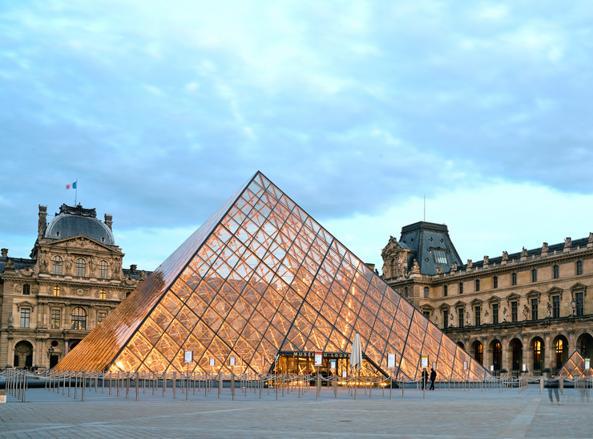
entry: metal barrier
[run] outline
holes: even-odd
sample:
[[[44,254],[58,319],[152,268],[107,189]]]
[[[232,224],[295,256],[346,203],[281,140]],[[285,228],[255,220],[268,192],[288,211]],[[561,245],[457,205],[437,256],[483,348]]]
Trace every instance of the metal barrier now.
[[[325,397],[358,399],[363,398],[393,398],[393,388],[404,399],[406,390],[422,391],[421,380],[398,380],[383,377],[339,376],[323,376],[319,374],[226,374],[168,373],[164,374],[146,373],[130,373],[46,372],[38,376],[21,369],[7,369],[1,372],[6,384],[6,392],[10,402],[26,402],[30,378],[39,379],[46,390],[81,402],[97,396],[137,401],[150,398],[167,398],[189,400],[213,398],[237,400],[251,398],[259,399],[270,398],[278,400],[290,396],[301,398],[305,397],[319,399]],[[437,380],[434,385],[438,391],[481,390],[495,389],[501,392],[516,390],[522,393],[529,385],[529,376],[504,375],[473,382],[454,380]],[[588,401],[593,387],[593,377],[575,379],[569,383]],[[427,397],[428,383],[421,396]],[[330,392],[323,392],[323,387]]]

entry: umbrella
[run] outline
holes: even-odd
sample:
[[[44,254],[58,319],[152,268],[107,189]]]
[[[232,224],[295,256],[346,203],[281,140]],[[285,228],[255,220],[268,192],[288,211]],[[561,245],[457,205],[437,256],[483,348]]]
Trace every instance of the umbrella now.
[[[362,351],[360,337],[359,333],[356,333],[353,340],[350,358],[350,364],[351,368],[355,369],[360,370],[362,366]]]

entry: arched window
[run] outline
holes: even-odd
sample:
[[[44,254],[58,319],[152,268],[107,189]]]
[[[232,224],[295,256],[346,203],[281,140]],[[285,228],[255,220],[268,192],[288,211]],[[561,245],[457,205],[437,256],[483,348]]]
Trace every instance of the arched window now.
[[[56,255],[53,259],[53,271],[52,269],[53,274],[58,275],[64,274],[63,273],[63,261],[61,257]]]
[[[494,372],[500,372],[502,365],[502,346],[501,342],[497,340],[493,340],[490,345],[490,349],[492,354],[492,364]]]
[[[583,262],[582,260],[578,260],[576,263],[576,275],[582,275],[583,273]]]
[[[538,337],[533,339],[532,342],[533,369],[535,371],[542,371],[544,363],[544,343],[542,339]]]
[[[76,330],[86,330],[87,318],[87,314],[83,307],[75,307],[72,311],[71,315],[71,319],[72,323],[71,329]]]
[[[99,292],[99,299],[104,300],[107,298],[107,295],[105,290],[101,289]]]
[[[76,275],[79,277],[85,277],[86,273],[86,261],[82,258],[78,258],[76,261]]]
[[[60,296],[60,286],[57,285],[52,288],[52,295],[56,297]]]
[[[478,363],[482,365],[483,363],[483,345],[482,343],[478,341],[474,341],[473,346],[473,350],[474,358]]]
[[[555,338],[553,342],[554,349],[555,355],[555,365],[556,369],[560,370],[568,358],[568,342],[564,336],[560,335]]]
[[[30,285],[28,284],[23,284],[22,290],[22,294],[25,295],[30,295]]]
[[[99,264],[99,277],[102,279],[106,279],[108,276],[108,265],[106,261],[105,260],[101,260]]]
[[[556,263],[554,266],[553,264],[553,277],[554,279],[558,279],[559,277],[559,267]]]

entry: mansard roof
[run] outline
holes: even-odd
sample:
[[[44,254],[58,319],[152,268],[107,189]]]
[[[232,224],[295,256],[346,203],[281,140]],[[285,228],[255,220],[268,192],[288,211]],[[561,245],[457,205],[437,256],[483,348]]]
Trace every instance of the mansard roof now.
[[[413,259],[417,260],[420,267],[421,274],[428,275],[436,275],[438,267],[442,273],[448,273],[454,264],[460,266],[462,263],[458,253],[450,238],[446,224],[439,224],[423,221],[415,223],[402,227],[401,236],[399,243],[403,246],[412,250],[407,266],[411,266]]]

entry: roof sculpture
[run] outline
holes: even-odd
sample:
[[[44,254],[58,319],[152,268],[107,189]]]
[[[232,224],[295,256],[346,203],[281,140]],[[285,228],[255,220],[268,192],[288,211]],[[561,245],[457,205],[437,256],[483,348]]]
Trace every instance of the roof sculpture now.
[[[261,173],[257,172],[244,188],[195,232],[168,258],[115,310],[57,365],[56,370],[116,371],[153,373],[174,372],[185,373],[184,351],[193,350],[193,361],[190,372],[230,372],[228,365],[231,355],[237,360],[234,371],[264,373],[271,370],[278,352],[348,352],[356,333],[360,334],[362,349],[366,357],[386,372],[388,354],[395,353],[398,378],[417,379],[421,372],[421,356],[426,356],[439,373],[439,379],[480,380],[488,376],[488,372],[403,298],[396,293],[358,258]]]

